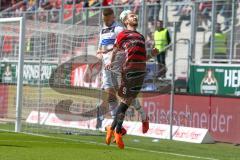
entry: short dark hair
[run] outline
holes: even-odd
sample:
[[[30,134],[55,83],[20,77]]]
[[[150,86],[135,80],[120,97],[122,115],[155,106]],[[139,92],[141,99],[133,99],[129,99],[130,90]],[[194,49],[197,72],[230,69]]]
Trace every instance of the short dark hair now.
[[[113,9],[109,8],[105,8],[103,11],[103,16],[107,16],[115,14],[114,13]]]

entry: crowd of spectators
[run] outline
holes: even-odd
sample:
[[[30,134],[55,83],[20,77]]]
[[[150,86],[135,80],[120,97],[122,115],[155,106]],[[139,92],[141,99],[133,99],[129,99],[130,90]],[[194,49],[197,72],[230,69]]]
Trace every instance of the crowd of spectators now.
[[[6,0],[2,0],[2,2],[6,9],[8,6],[8,12],[12,14],[13,12],[16,16],[20,16],[25,12],[29,13],[37,11],[39,12],[48,11],[48,15],[44,15],[44,13],[37,15],[41,19],[39,20],[47,18],[54,22],[58,20],[57,14],[57,10],[59,10],[60,9],[62,4],[62,0],[11,0],[10,2]],[[125,5],[136,13],[138,13],[142,0],[65,0],[64,2],[66,5],[81,4],[82,7],[89,7],[110,6]],[[158,19],[159,19],[160,5],[161,0],[146,0],[145,2],[149,4],[150,4],[148,11],[148,15],[149,15],[148,19],[151,21]],[[153,16],[156,15],[155,17]]]
[[[204,28],[209,29],[211,28],[212,12],[212,3],[211,1],[205,2],[207,1],[199,3],[197,10],[198,18],[197,23],[198,21],[198,26],[201,26],[200,29],[204,27]],[[222,0],[216,2],[216,14],[218,18],[218,15],[223,18],[223,24],[224,28],[221,30],[225,31],[228,29],[231,23],[232,9],[232,2],[230,1]],[[181,26],[183,21],[188,21],[185,26],[189,26],[190,24],[190,22],[192,7],[186,3],[186,5],[176,6],[177,7],[173,10],[177,12],[173,15],[175,16],[179,16],[179,22],[177,26],[177,31],[181,31]],[[235,4],[236,8],[238,7],[238,3]],[[185,0],[177,0],[180,1],[187,1]]]
[[[10,5],[16,15],[20,15],[24,12],[31,12],[38,11],[38,19],[43,20],[47,19],[51,22],[58,22],[60,18],[59,10],[62,4],[62,0],[11,0]],[[65,5],[81,4],[82,7],[103,6],[109,6],[124,5],[128,7],[132,10],[137,13],[140,11],[140,6],[143,0],[65,0]],[[147,11],[148,30],[147,31],[147,39],[152,39],[152,33],[154,32],[155,26],[156,21],[161,19],[159,16],[161,12],[161,7],[162,0],[145,0],[146,4],[148,4]],[[183,27],[182,24],[185,24],[186,27],[190,25],[191,19],[192,6],[188,4],[189,0],[171,0],[177,2],[186,2],[185,5],[180,5],[176,4],[172,11],[174,12],[174,16],[179,16],[179,21],[177,24],[177,31],[180,32]],[[206,30],[211,29],[212,5],[212,1],[206,2],[207,1],[198,3],[198,9],[197,13],[198,17],[197,22],[200,29]],[[232,9],[232,5],[231,1],[221,0],[216,2],[216,14],[222,17],[223,21],[221,24],[222,28],[222,31],[226,31],[230,27],[231,23]],[[2,3],[6,3],[8,0],[2,0]],[[13,7],[18,4],[21,3],[18,7]],[[188,21],[185,23],[181,22]],[[152,43],[150,41],[149,45]]]
[[[55,4],[57,4],[58,7],[61,7],[61,1],[63,0],[11,0],[10,4],[8,0],[2,0],[1,5],[1,6],[5,8],[9,7],[13,7],[14,6],[20,2],[22,2],[23,3],[19,6],[24,5],[27,11],[35,11],[39,9],[39,8],[50,9]],[[64,4],[68,4],[70,5],[75,3],[76,4],[82,3],[83,5],[83,7],[100,6],[122,5],[133,5],[137,7],[142,3],[142,0],[65,0]],[[149,4],[160,4],[160,1],[162,0],[144,0]],[[15,9],[17,9],[16,7]]]
[[[48,19],[51,22],[57,22],[59,19],[60,18],[58,13],[60,8],[60,1],[58,0],[11,0],[11,2],[4,6],[8,6],[8,7],[3,13],[3,15],[8,16],[21,16],[25,13],[28,19],[33,19],[37,18],[40,20],[44,20]]]

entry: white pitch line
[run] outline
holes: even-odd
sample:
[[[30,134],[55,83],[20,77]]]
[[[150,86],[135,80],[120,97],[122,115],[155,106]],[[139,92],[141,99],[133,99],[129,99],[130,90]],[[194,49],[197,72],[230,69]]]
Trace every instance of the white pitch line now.
[[[157,151],[145,149],[132,147],[127,147],[126,145],[125,149],[126,148],[138,151],[142,151],[151,153],[162,154],[175,156],[191,158],[206,160],[219,160],[219,159],[207,157],[203,157],[190,155],[176,153],[170,152]],[[75,142],[79,142],[89,144],[95,144],[105,146],[107,145],[105,143],[101,143],[92,141],[80,140],[68,138],[58,137],[49,136],[45,135],[37,134],[22,132],[20,133],[30,135],[36,136],[48,138],[55,139],[70,141]],[[25,142],[32,143],[36,142],[45,143],[59,143],[66,144],[66,142],[51,142],[33,141],[19,141],[20,142]],[[11,132],[15,133],[16,132],[0,129],[0,131],[4,131]],[[8,141],[10,142],[12,140],[0,140],[1,141]],[[14,140],[12,141],[17,142],[19,142],[15,140]],[[109,146],[112,147],[116,147],[114,146]]]
[[[153,153],[163,154],[176,156],[183,157],[194,158],[198,159],[211,160],[220,160],[218,159],[207,157],[194,156],[190,155],[180,154],[176,153],[168,152],[157,151],[144,149],[131,147],[125,147],[127,148],[136,150],[141,151]]]

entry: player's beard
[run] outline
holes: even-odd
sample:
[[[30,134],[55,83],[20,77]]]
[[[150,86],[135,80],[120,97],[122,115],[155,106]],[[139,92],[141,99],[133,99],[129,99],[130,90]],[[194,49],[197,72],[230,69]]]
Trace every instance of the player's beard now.
[[[138,23],[136,23],[132,25],[135,27],[138,27]]]
[[[138,21],[136,20],[132,22],[131,25],[131,26],[136,27],[138,27]]]

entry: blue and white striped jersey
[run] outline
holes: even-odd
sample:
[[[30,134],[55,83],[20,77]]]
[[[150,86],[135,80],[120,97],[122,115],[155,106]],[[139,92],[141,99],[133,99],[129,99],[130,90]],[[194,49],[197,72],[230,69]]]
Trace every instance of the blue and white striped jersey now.
[[[110,27],[108,26],[104,26],[101,28],[99,42],[99,49],[103,50],[107,50],[113,48],[113,46],[114,46],[117,35],[125,29],[119,24],[120,23],[114,22]],[[103,63],[106,64],[110,62],[110,57],[109,53],[107,54],[103,54]]]
[[[109,49],[114,46],[115,40],[116,38],[119,33],[125,29],[119,24],[120,23],[114,22],[110,27],[108,26],[103,26],[100,33],[99,46],[99,48],[105,49]]]

